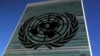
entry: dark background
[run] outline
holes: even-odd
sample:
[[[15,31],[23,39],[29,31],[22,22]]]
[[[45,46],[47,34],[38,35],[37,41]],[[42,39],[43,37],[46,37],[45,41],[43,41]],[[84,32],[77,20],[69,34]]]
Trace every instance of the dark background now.
[[[4,49],[6,48],[7,44],[11,38],[11,37],[13,34],[15,28],[20,18],[21,17],[24,10],[27,4],[28,3],[32,3],[46,1],[48,0],[0,0],[0,56],[2,56],[3,52],[4,54]],[[91,45],[93,56],[100,56],[99,52],[100,53],[99,49],[100,51],[100,43],[99,45],[100,41],[100,37],[99,39],[100,35],[100,31],[99,33],[100,29],[100,21],[99,23],[100,19],[100,0],[82,0],[84,5],[86,19],[89,35],[89,37]]]

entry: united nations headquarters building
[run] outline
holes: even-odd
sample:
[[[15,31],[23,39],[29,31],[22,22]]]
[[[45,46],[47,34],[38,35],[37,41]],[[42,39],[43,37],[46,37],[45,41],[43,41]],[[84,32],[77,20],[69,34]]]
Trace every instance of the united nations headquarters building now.
[[[27,4],[27,5],[23,13],[22,17],[21,17],[16,29],[15,30],[13,36],[11,38],[10,42],[9,42],[7,47],[3,55],[4,56],[91,56],[91,50],[90,43],[87,30],[86,20],[85,18],[83,5],[81,0],[60,0],[56,1],[48,1],[44,2],[32,3]]]

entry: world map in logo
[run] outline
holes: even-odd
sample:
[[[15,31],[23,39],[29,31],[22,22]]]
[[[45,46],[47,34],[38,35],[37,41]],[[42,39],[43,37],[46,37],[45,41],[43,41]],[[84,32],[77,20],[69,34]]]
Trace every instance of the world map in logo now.
[[[23,25],[21,27],[19,31],[19,38],[20,42],[24,45],[24,47],[28,48],[32,48],[36,49],[43,45],[49,48],[50,49],[52,49],[54,47],[61,47],[63,46],[68,42],[75,36],[78,29],[78,21],[74,15],[67,13],[62,13],[64,14],[58,13],[46,13],[38,16],[34,16],[25,21]]]

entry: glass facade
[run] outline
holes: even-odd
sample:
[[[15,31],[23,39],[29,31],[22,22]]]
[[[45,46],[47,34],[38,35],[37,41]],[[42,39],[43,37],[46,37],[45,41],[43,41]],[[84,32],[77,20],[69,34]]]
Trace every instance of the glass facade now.
[[[37,3],[31,3],[27,5],[25,10],[19,23],[12,38],[11,39],[11,40],[3,56],[91,56],[90,52],[89,43],[86,30],[84,16],[81,3],[81,0],[64,0],[60,1],[52,1]],[[78,29],[76,33],[75,32],[75,36],[72,37],[70,41],[66,42],[63,46],[59,47],[52,47],[53,45],[50,47],[44,46],[46,45],[45,43],[40,46],[35,50],[34,51],[34,47],[30,48],[26,48],[29,45],[27,44],[26,43],[26,47],[23,44],[19,39],[19,36],[20,28],[22,29],[29,23],[32,21],[30,19],[30,22],[26,21],[30,18],[33,17],[37,17],[46,13],[57,13],[61,14],[66,13],[70,13],[74,15],[75,15],[75,16],[78,21]],[[57,21],[53,19],[51,20],[50,18],[50,22],[54,21],[52,20]],[[38,25],[43,23],[38,23],[36,22],[33,24],[37,23]],[[47,28],[44,29],[43,27],[43,31],[46,31]],[[22,31],[21,33],[22,35],[20,36],[24,35],[22,34],[24,30],[20,30]],[[54,16],[50,16],[50,17],[55,18]],[[44,26],[49,27],[46,25],[41,25]],[[36,21],[41,20],[43,19],[39,19]],[[26,24],[25,23],[25,22],[29,22]],[[29,33],[29,35],[33,35],[31,34]],[[42,34],[44,33],[41,33],[41,30],[40,33]],[[23,28],[20,27],[23,26]],[[46,39],[49,40],[49,38]],[[50,44],[52,42],[51,40]],[[36,19],[38,18],[33,18]],[[35,21],[34,19],[33,22]],[[44,22],[46,21],[45,19]],[[73,24],[74,25],[77,23]],[[27,34],[26,37],[28,36]],[[50,36],[52,35],[47,35]],[[34,38],[36,37],[31,37]],[[26,42],[28,41],[27,39]],[[36,41],[31,41],[34,42]],[[51,26],[50,24],[49,26]],[[73,29],[75,29],[74,27]],[[53,33],[52,31],[51,33]],[[70,34],[69,32],[68,34]],[[31,43],[30,41],[29,43]],[[59,22],[60,24],[60,21]],[[60,33],[59,34],[60,36]],[[40,42],[39,43],[40,45]],[[50,49],[51,48],[53,49]]]

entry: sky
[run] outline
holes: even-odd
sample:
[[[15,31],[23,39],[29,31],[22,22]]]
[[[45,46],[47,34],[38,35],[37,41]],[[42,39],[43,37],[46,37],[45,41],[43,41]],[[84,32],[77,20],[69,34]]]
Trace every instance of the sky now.
[[[27,4],[28,3],[32,3],[46,1],[48,0],[0,0],[0,56],[2,56],[2,54],[4,51],[7,45],[7,43],[8,43],[10,39],[13,34],[14,30],[15,29],[18,22],[20,18],[21,17],[24,10]],[[100,19],[100,0],[83,0],[84,7],[86,19],[88,29],[89,37],[91,45],[93,56],[100,56],[99,52],[100,50],[100,43],[99,45],[100,41],[100,21],[99,23]]]

